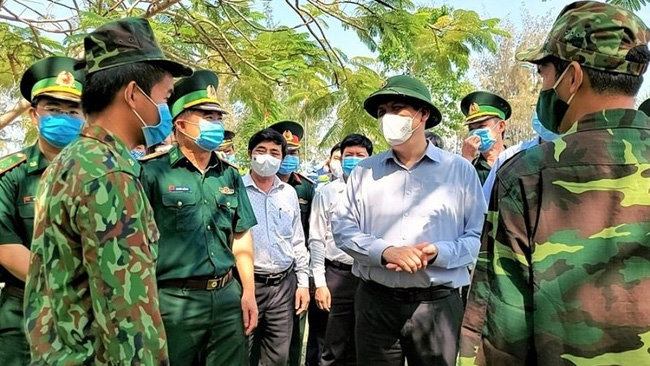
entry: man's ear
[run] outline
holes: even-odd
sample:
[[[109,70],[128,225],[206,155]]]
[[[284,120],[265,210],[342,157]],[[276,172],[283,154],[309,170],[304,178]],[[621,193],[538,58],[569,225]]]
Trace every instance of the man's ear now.
[[[579,63],[574,61],[569,65],[573,68],[570,75],[564,76],[566,77],[570,76],[569,80],[571,83],[569,87],[569,91],[571,95],[575,94],[580,87],[583,83],[584,79],[584,71]]]
[[[424,125],[426,125],[427,120],[428,120],[431,113],[427,108],[426,108],[422,110],[421,115],[421,123]]]
[[[124,99],[127,104],[128,105],[133,109],[135,109],[137,105],[140,98],[135,94],[137,94],[141,93],[140,92],[137,87],[137,85],[135,81],[130,81],[124,88]]]
[[[32,123],[32,125],[38,127],[39,117],[34,106],[31,106],[28,111],[30,119]]]

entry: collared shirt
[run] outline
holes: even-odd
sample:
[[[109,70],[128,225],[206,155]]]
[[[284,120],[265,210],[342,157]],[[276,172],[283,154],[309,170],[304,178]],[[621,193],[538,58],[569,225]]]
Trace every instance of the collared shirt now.
[[[474,169],[468,161],[456,155],[443,151],[429,143],[424,156],[410,170],[401,164],[392,150],[362,160],[349,177],[345,195],[339,203],[332,221],[332,228],[336,245],[354,258],[353,273],[365,280],[373,281],[393,288],[426,287],[433,285],[446,285],[454,288],[469,284],[468,267],[475,262],[479,246],[479,239],[486,207],[481,187]],[[414,274],[389,270],[382,264],[382,252],[390,246],[413,246],[425,242],[436,244],[439,252],[435,261],[424,270]]]
[[[472,163],[479,178],[480,183],[483,185],[493,167],[489,164],[487,160],[481,152],[478,157],[473,160]]]
[[[316,288],[326,286],[325,271],[325,259],[332,261],[336,261],[351,265],[353,262],[353,258],[337,247],[334,241],[331,228],[331,221],[332,215],[340,198],[344,196],[346,187],[346,182],[342,177],[327,184],[322,188],[316,192],[312,208],[310,223],[311,235],[309,239],[309,245],[311,256],[310,268],[313,276]]]
[[[139,181],[140,166],[131,156],[128,148],[112,134],[99,126],[90,126],[83,130],[80,138],[66,147],[52,162],[43,174],[36,201],[31,263],[25,287],[25,327],[31,350],[32,364],[131,364],[168,365],[166,337],[159,308],[155,272],[156,245],[159,235],[150,206]]]
[[[257,187],[249,173],[242,178],[258,224],[251,229],[254,242],[254,249],[255,257],[254,261],[255,273],[262,274],[275,274],[286,270],[294,263],[298,281],[298,287],[309,287],[309,256],[305,244],[305,239],[302,227],[298,199],[295,189],[286,183],[280,181],[276,176],[271,190],[267,193]]]
[[[0,174],[0,245],[7,244],[21,244],[30,249],[33,231],[34,207],[38,185],[42,174],[49,163],[36,143],[18,153],[12,158],[23,160],[10,169]],[[6,286],[24,288],[24,283],[0,266],[0,282],[5,282]],[[11,156],[4,159],[11,159]]]
[[[159,258],[156,267],[158,281],[171,279],[200,278],[216,277],[224,274],[236,264],[232,248],[234,233],[245,232],[256,224],[255,217],[239,173],[236,169],[218,158],[214,153],[204,172],[199,171],[184,155],[177,144],[169,152],[145,161],[143,165],[142,184],[152,206],[157,225],[160,231]]]
[[[650,332],[650,304],[648,300],[650,239],[650,155],[647,150],[650,137],[650,119],[642,112],[630,109],[603,110],[584,116],[561,138],[532,147],[509,160],[499,169],[491,199],[478,262],[474,275],[460,338],[460,364],[511,365],[592,365],[615,364],[635,365],[648,364],[647,337]]]
[[[483,192],[487,203],[489,203],[490,198],[496,176],[496,173],[501,166],[509,159],[521,151],[526,150],[541,143],[539,137],[535,137],[535,138],[522,142],[516,145],[510,147],[500,153],[498,157],[488,175],[488,176],[483,184]]]

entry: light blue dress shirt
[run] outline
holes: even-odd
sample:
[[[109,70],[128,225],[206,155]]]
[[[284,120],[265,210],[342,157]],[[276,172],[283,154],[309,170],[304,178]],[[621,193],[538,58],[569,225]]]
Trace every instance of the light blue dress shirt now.
[[[409,169],[399,162],[392,150],[363,160],[349,177],[345,195],[340,200],[332,220],[333,235],[337,246],[354,258],[353,273],[361,278],[393,288],[428,287],[434,285],[443,285],[455,288],[468,285],[470,281],[468,267],[475,263],[480,245],[480,236],[487,207],[478,177],[472,165],[461,157],[444,151],[428,143],[427,150],[419,162]],[[381,256],[384,250],[391,246],[414,246],[422,241],[437,245],[439,251],[437,259],[425,269],[413,274],[388,270],[382,263]]]

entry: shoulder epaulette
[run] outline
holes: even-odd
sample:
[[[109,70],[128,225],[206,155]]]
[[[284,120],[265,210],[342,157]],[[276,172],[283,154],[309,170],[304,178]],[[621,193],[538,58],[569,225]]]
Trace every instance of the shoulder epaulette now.
[[[4,174],[4,173],[9,171],[15,167],[21,164],[27,160],[26,154],[22,152],[17,153],[13,154],[0,158],[0,175]]]
[[[225,153],[219,151],[215,151],[216,156],[224,163],[229,166],[234,168],[237,170],[241,169],[240,168],[239,166],[228,161],[227,157]]]
[[[154,158],[162,156],[168,154],[170,150],[169,149],[167,150],[156,151],[150,154],[144,156],[139,159],[137,160],[141,162],[142,162],[150,160]]]
[[[300,173],[294,173],[297,174],[302,179],[304,179],[314,185],[318,184],[317,183],[311,179],[304,175]]]

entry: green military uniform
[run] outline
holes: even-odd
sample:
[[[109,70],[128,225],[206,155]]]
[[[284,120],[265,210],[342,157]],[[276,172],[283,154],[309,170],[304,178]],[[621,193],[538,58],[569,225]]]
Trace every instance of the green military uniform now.
[[[21,244],[30,249],[32,240],[35,198],[39,181],[43,172],[49,163],[36,144],[0,160],[0,245],[9,244]],[[21,91],[24,98],[32,102],[43,97],[79,102],[82,89],[83,74],[73,68],[75,60],[68,57],[55,56],[38,61],[25,72],[21,80]],[[4,366],[23,365],[30,364],[29,349],[24,331],[23,320],[23,305],[24,283],[0,266],[0,282],[5,282],[5,288],[0,297],[0,363]]]
[[[315,194],[316,183],[299,173],[295,172],[290,174],[287,183],[295,189],[298,197],[301,213],[301,220],[305,237],[305,243],[308,243],[309,237],[309,218],[311,211],[312,202]],[[305,326],[308,312],[304,312],[294,320],[294,326],[290,350],[289,363],[290,366],[299,366],[301,362],[302,347],[303,343]],[[295,150],[300,148],[300,143],[304,134],[304,130],[302,126],[296,122],[290,121],[282,121],[268,127],[282,134],[287,141],[288,150]],[[310,328],[310,332],[315,333],[322,330]],[[311,305],[309,311],[313,311]],[[322,329],[323,336],[324,338],[324,329]]]
[[[507,101],[499,96],[491,93],[481,91],[477,91],[467,95],[461,102],[461,111],[466,116],[465,125],[468,125],[481,122],[495,117],[505,121],[510,118],[512,112],[511,107]],[[483,154],[481,153],[472,162],[482,185],[484,184],[492,168]]]
[[[213,154],[206,170],[202,172],[187,159],[179,146],[174,146],[169,152],[154,154],[144,158],[142,183],[151,203],[161,236],[159,243],[159,258],[156,269],[159,286],[160,306],[168,338],[171,365],[243,365],[248,363],[247,339],[244,333],[241,305],[242,290],[240,284],[232,279],[235,262],[232,246],[234,234],[245,232],[257,223],[238,170]],[[218,85],[217,75],[210,71],[197,71],[193,76],[182,79],[175,84],[175,92],[169,102],[174,118],[187,108],[212,110],[218,103],[214,92]],[[193,281],[204,285],[192,287],[187,281]],[[210,287],[218,281],[218,286]]]
[[[650,308],[647,286],[650,282],[649,242],[650,222],[650,158],[646,144],[650,136],[650,119],[641,112],[630,109],[610,109],[582,116],[562,138],[523,151],[504,164],[498,171],[482,238],[482,244],[461,334],[460,365],[634,365],[649,364]],[[609,4],[587,1],[569,5],[560,13],[543,48],[517,55],[521,61],[538,62],[550,54],[567,61],[576,61],[587,67],[618,74],[641,75],[649,65],[631,62],[626,59],[629,50],[646,45],[650,37],[649,29],[632,12]]]
[[[33,364],[77,364],[112,365],[121,364],[168,365],[166,337],[159,309],[155,273],[156,243],[159,236],[151,208],[139,182],[140,166],[132,158],[128,147],[114,134],[96,125],[83,130],[79,139],[65,148],[44,172],[37,195],[31,265],[25,288],[25,323]],[[192,73],[188,68],[165,60],[147,21],[143,19],[127,18],[103,25],[84,39],[87,75],[129,63],[154,61],[176,76]]]

